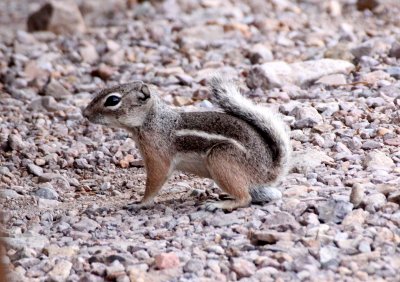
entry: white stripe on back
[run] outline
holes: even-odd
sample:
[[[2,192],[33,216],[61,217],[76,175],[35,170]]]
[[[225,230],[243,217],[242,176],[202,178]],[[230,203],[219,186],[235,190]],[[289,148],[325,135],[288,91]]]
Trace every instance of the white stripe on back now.
[[[210,133],[208,133],[204,131],[194,130],[183,129],[181,130],[177,130],[176,133],[177,136],[183,136],[187,135],[201,137],[201,138],[217,140],[223,141],[227,141],[233,144],[243,151],[246,152],[246,150],[244,146],[236,140],[222,135]]]

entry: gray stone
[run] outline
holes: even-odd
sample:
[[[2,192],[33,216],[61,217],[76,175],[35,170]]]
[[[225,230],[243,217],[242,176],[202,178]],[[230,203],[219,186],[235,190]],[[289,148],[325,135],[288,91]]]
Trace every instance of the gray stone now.
[[[371,251],[371,244],[366,240],[361,240],[358,247],[358,250],[363,253],[370,253]]]
[[[400,58],[400,41],[396,41],[392,44],[391,48],[389,52],[389,56],[391,57]]]
[[[328,86],[331,86],[344,85],[347,83],[346,76],[342,74],[334,74],[330,75],[324,76],[317,80],[316,83],[316,84],[320,84]]]
[[[26,148],[27,146],[27,144],[22,140],[21,136],[13,134],[10,134],[8,137],[8,143],[11,149],[16,150],[22,150]]]
[[[297,107],[292,111],[295,115],[296,119],[296,121],[293,127],[301,129],[314,126],[322,123],[323,122],[323,118],[322,117],[315,108],[311,107]]]
[[[119,260],[114,260],[110,265],[106,267],[106,275],[108,279],[115,279],[119,276],[123,275],[125,272],[125,268],[121,263]]]
[[[100,276],[104,276],[106,273],[106,269],[108,267],[104,264],[99,262],[93,262],[92,264],[91,262],[91,267],[92,271],[91,271],[92,273]]]
[[[11,189],[0,189],[0,198],[8,198],[13,199],[22,197],[23,196],[19,194],[15,191]]]
[[[375,193],[365,196],[364,200],[363,201],[365,205],[370,207],[374,209],[378,209],[382,207],[386,202],[387,201],[385,195],[381,193]]]
[[[377,149],[381,148],[382,146],[383,145],[379,142],[372,140],[369,140],[365,141],[362,145],[362,149],[366,150]]]
[[[322,222],[328,223],[330,222],[337,223],[341,223],[346,216],[347,214],[351,212],[353,208],[353,204],[349,202],[338,200],[329,200],[326,202],[322,202],[324,203],[319,204],[318,208],[319,218]]]
[[[365,190],[363,186],[357,183],[353,185],[352,190],[350,196],[350,201],[354,206],[356,208],[360,205],[363,199],[365,194]]]
[[[116,282],[129,282],[131,281],[129,277],[126,275],[121,275],[116,278]]]
[[[47,185],[43,187],[40,187],[35,193],[35,195],[41,198],[51,200],[57,200],[59,196],[57,192],[50,186],[52,185]]]
[[[179,32],[179,36],[184,44],[192,46],[204,45],[213,41],[223,39],[225,34],[223,27],[219,25],[196,25],[198,26],[188,27],[183,29]]]
[[[340,110],[339,103],[335,102],[329,102],[325,103],[319,103],[315,105],[315,109],[316,108],[318,112],[322,112],[322,116],[326,116],[324,117],[330,116]]]
[[[58,206],[60,205],[60,201],[48,199],[40,198],[38,200],[38,207],[42,209],[53,209]]]
[[[325,152],[317,150],[311,149],[307,149],[309,150],[299,152],[295,152],[293,153],[292,162],[292,170],[296,172],[305,173],[312,170],[317,167],[324,163],[329,164],[333,164],[334,160],[325,153]]]
[[[400,191],[397,191],[390,193],[388,197],[388,201],[391,202],[396,203],[400,205]]]
[[[39,101],[41,106],[42,107],[48,111],[51,112],[53,112],[66,109],[66,106],[58,103],[57,102],[54,97],[48,96],[44,96],[46,97],[41,97]]]
[[[207,224],[215,227],[219,227],[228,226],[241,223],[241,220],[237,218],[234,214],[219,214],[217,215],[212,216],[214,217],[208,218],[206,220]]]
[[[0,174],[3,175],[10,175],[11,173],[8,167],[4,166],[1,166],[0,169]]]
[[[366,104],[370,107],[374,107],[372,108],[379,107],[386,105],[388,103],[381,97],[368,97],[366,101]]]
[[[247,260],[240,258],[233,258],[231,264],[231,268],[238,276],[238,278],[249,277],[251,276],[255,273],[257,269],[255,265]]]
[[[368,171],[382,170],[387,171],[391,171],[395,165],[394,164],[393,160],[384,153],[385,152],[379,151],[374,151],[369,153],[366,157],[364,161],[364,165]]]
[[[101,226],[95,221],[86,217],[84,217],[78,222],[74,224],[73,223],[73,228],[79,231],[88,232],[93,231]]]
[[[273,60],[273,55],[271,51],[268,47],[263,44],[258,43],[251,47],[248,51],[248,56],[252,64],[256,64],[268,62]]]
[[[54,79],[50,79],[48,83],[45,86],[43,90],[43,91],[45,95],[54,97],[56,100],[60,100],[68,98],[72,95],[61,83]]]
[[[102,61],[109,65],[113,66],[117,66],[121,65],[124,61],[125,57],[125,50],[121,49],[122,50],[114,51],[116,52],[111,51],[106,54],[102,57]]]
[[[99,60],[99,56],[96,49],[92,44],[87,43],[83,46],[79,48],[79,52],[81,56],[83,61],[90,64],[94,63]]]
[[[82,158],[80,158],[75,160],[75,163],[78,168],[84,169],[91,168],[91,166],[86,159]]]
[[[38,235],[27,234],[23,234],[19,236],[14,238],[6,237],[0,238],[5,242],[7,246],[16,250],[20,250],[26,247],[37,250],[42,250],[49,242],[48,238],[46,236]]]
[[[360,80],[364,82],[372,85],[376,85],[381,81],[390,79],[390,75],[382,70],[378,70],[372,72],[362,73],[360,77]],[[378,100],[378,98],[383,99],[382,97],[369,97],[369,100],[371,100],[371,98],[375,98],[375,100]],[[367,102],[368,104],[368,100],[367,98]],[[369,104],[372,105],[372,103]]]
[[[204,262],[199,259],[191,259],[184,265],[183,270],[186,272],[190,272],[197,273],[203,270],[205,265]]]
[[[62,282],[66,281],[70,273],[72,268],[72,264],[70,261],[64,260],[59,260],[53,268],[48,274],[52,281],[58,282]]]
[[[225,253],[224,249],[221,246],[217,245],[211,245],[206,248],[206,251],[214,253],[221,255]]]
[[[373,45],[372,42],[367,41],[351,49],[351,52],[357,60],[364,56],[369,56],[371,53],[373,49]]]
[[[29,165],[28,163],[28,168],[29,172],[37,176],[41,176],[43,173],[43,169],[40,167],[32,163],[30,163]]]
[[[394,222],[399,228],[400,226],[400,211],[398,211],[394,213],[390,216],[390,220]]]
[[[320,261],[323,266],[326,266],[332,264],[336,264],[338,263],[337,258],[339,251],[336,247],[330,246],[325,246],[321,248],[319,252]]]
[[[103,191],[108,190],[111,188],[111,183],[109,182],[105,182],[101,184],[100,189],[101,190]]]
[[[278,212],[271,213],[264,217],[264,222],[262,226],[266,229],[286,230],[290,229],[291,230],[296,230],[300,228],[300,224],[297,221],[293,215],[287,212],[283,212],[277,211]]]
[[[189,213],[189,217],[192,222],[194,221],[198,221],[209,218],[209,212],[202,210],[194,212],[190,214]]]
[[[61,180],[65,180],[65,178],[61,175],[57,173],[44,173],[38,177],[40,178],[38,179],[40,183],[50,182],[54,180],[60,179]]]
[[[182,73],[179,74],[178,75],[177,73],[176,78],[179,80],[180,84],[184,85],[191,86],[193,82],[193,78],[189,75]]]
[[[150,255],[144,250],[140,250],[136,252],[135,251],[135,255],[134,253],[135,257],[136,257],[141,260],[146,260],[150,258]]]
[[[399,80],[400,78],[400,67],[394,66],[396,67],[390,67],[385,70],[390,76],[394,78]]]

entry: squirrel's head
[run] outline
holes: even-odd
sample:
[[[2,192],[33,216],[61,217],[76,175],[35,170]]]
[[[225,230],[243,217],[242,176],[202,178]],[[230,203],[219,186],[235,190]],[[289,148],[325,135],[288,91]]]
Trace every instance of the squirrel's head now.
[[[152,95],[148,86],[141,81],[137,81],[120,85],[104,89],[93,99],[83,112],[83,116],[89,119],[91,122],[107,126],[128,128],[141,126],[147,114],[151,104]]]

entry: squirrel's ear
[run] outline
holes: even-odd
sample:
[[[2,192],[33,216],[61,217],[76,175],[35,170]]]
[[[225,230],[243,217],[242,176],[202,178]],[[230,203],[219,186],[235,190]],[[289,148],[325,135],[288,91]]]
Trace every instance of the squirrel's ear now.
[[[150,98],[151,94],[150,95],[150,90],[146,84],[142,84],[141,88],[140,89],[140,93],[139,98],[141,101],[145,101]]]

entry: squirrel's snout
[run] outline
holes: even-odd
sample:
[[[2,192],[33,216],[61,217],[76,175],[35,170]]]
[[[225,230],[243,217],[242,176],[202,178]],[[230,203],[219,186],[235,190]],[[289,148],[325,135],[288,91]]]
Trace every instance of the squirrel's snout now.
[[[89,119],[90,114],[88,108],[86,107],[82,112],[83,117],[84,117],[88,119]]]

